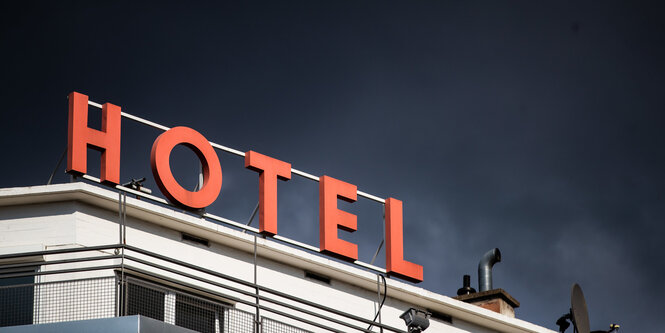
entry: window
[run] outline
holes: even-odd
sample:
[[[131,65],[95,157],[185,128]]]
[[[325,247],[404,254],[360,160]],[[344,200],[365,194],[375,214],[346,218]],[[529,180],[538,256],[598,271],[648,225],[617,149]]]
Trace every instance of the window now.
[[[35,278],[34,273],[37,268],[26,269],[0,272],[0,327],[9,326],[32,324],[33,320],[34,286]],[[12,276],[3,278],[1,276]]]
[[[141,315],[193,330],[198,332],[207,333],[223,332],[224,313],[229,310],[220,303],[156,284],[129,277],[126,284],[125,303],[125,315]]]
[[[132,283],[127,283],[127,315],[140,315],[163,321],[164,321],[165,295],[164,291],[151,288],[143,285]]]
[[[210,333],[215,333],[217,328],[223,321],[222,317],[223,313],[223,308],[220,306],[204,300],[180,294],[176,294],[175,315],[175,325],[201,332]]]

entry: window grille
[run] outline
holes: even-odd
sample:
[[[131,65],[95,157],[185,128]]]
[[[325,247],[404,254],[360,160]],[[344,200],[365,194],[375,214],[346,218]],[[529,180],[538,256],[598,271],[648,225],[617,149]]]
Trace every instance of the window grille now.
[[[233,308],[229,308],[225,313],[224,328],[223,333],[228,333],[249,332],[247,333],[255,332],[255,314],[243,311]]]
[[[114,277],[106,277],[54,282],[40,283],[35,286],[35,324],[102,318],[107,318],[115,316],[115,296],[116,286]]]
[[[0,327],[19,325],[32,324],[33,320],[34,280],[34,276],[26,276],[24,277],[4,278],[0,280]]]
[[[235,309],[223,303],[214,301],[134,278],[127,278],[125,300],[126,315],[143,315],[202,333],[219,333],[254,332],[254,314]]]
[[[220,323],[223,323],[223,315],[224,311],[222,306],[193,297],[180,294],[176,294],[175,315],[175,325],[198,331],[198,332],[211,333],[219,332]]]
[[[49,282],[41,283],[34,283],[35,276],[17,278],[1,279],[0,284],[0,326],[8,326],[49,323],[67,321],[113,317],[115,313],[115,281],[114,277]],[[19,283],[29,281],[31,283]]]
[[[294,326],[289,325],[269,318],[263,317],[261,321],[262,325],[261,324],[262,333],[312,333],[309,331],[307,331]]]
[[[164,321],[165,315],[165,291],[134,283],[127,283],[125,303],[126,309],[125,315],[140,315],[152,318],[157,320]]]

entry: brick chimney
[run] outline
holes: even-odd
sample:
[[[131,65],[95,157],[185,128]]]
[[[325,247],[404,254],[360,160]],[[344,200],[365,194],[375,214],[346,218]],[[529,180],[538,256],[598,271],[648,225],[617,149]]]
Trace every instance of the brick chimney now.
[[[520,303],[509,294],[502,289],[493,289],[491,290],[461,295],[452,298],[468,303],[473,304],[492,311],[514,318],[515,316],[515,308],[519,307]]]

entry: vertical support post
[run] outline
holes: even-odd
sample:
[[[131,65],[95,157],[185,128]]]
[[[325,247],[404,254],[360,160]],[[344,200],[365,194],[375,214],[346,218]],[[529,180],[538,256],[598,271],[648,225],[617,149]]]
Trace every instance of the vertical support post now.
[[[253,259],[254,269],[254,280],[255,292],[256,312],[255,323],[254,327],[255,333],[260,333],[260,312],[259,303],[260,299],[257,278],[257,236],[258,235],[254,234],[254,255]]]
[[[126,246],[126,201],[127,197],[126,192],[123,192],[123,201],[122,208],[123,206],[122,229],[123,227],[122,234],[123,238],[121,243]],[[123,247],[123,261],[124,259],[124,246]]]
[[[118,192],[119,196],[118,201],[118,210],[119,214],[118,218],[119,234],[119,239],[118,244],[122,244],[123,242],[123,227],[122,229],[123,223],[123,204],[122,206],[123,193],[120,189]]]
[[[373,265],[384,243],[385,239],[385,205],[382,217],[382,237],[381,241],[370,262],[371,265]]]
[[[123,275],[123,278],[121,282],[123,287],[124,292],[123,303],[123,311],[122,309],[123,316],[126,316],[128,313],[128,285],[126,280]]]
[[[118,294],[118,303],[117,316],[123,316],[127,314],[127,296],[128,292],[124,272],[125,247],[126,241],[125,233],[126,231],[125,225],[126,215],[126,193],[122,191],[119,191],[119,198],[118,202],[119,206],[119,246],[121,255],[120,272],[120,276],[118,286],[121,291]]]
[[[122,312],[123,308],[122,303],[125,300],[122,296],[124,291],[123,282],[124,278],[122,275],[122,267],[123,261],[121,258],[121,276],[116,275],[116,286],[117,284],[116,293],[116,317],[119,317],[123,315]],[[119,196],[118,199],[118,214],[119,212],[118,221],[118,230],[119,232],[118,245],[122,245],[122,191],[118,191]],[[122,249],[116,249],[115,254],[117,255]]]

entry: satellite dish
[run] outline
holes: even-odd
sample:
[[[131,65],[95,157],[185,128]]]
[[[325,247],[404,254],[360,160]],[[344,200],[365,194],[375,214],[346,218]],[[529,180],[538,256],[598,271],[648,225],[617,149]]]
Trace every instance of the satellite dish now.
[[[581,287],[576,283],[572,286],[571,295],[571,310],[574,327],[575,327],[578,333],[590,333],[590,329],[589,320],[586,302]]]
[[[611,333],[619,330],[619,325],[614,324],[610,325],[610,330],[606,331],[590,331],[590,326],[586,302],[581,287],[576,283],[572,285],[571,294],[571,307],[570,311],[559,318],[556,323],[559,327],[559,332],[562,333],[570,326],[568,320],[572,321],[575,333]]]

